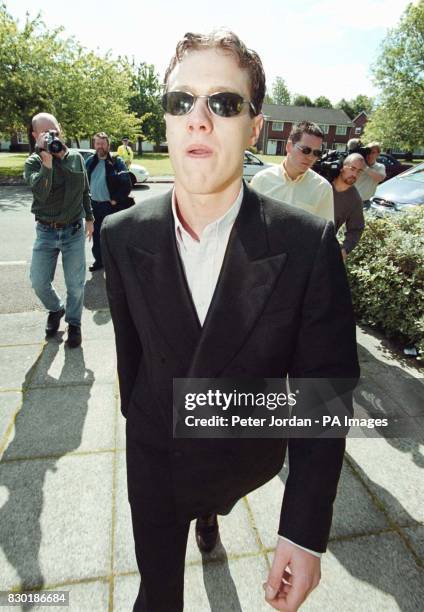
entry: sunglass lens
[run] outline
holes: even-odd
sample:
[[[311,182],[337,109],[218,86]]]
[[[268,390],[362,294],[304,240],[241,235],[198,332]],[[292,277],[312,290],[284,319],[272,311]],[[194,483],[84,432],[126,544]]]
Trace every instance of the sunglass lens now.
[[[170,114],[175,116],[182,115],[189,113],[193,106],[194,98],[192,95],[186,92],[180,92],[177,91],[173,92],[168,92],[162,96],[162,105],[165,111]]]
[[[231,117],[240,114],[243,107],[243,98],[237,94],[229,92],[212,94],[209,98],[209,109],[215,114],[222,117]]]

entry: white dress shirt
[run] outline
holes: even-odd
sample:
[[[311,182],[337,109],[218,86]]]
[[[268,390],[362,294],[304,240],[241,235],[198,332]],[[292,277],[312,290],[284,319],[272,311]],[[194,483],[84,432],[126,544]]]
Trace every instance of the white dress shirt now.
[[[175,225],[175,232],[177,245],[195,308],[200,322],[203,326],[218,280],[232,228],[239,212],[243,198],[243,184],[233,204],[225,214],[205,227],[199,239],[193,238],[184,228],[177,213],[175,190],[172,195],[172,209]],[[320,558],[321,554],[298,545],[285,537],[279,536],[281,538]]]

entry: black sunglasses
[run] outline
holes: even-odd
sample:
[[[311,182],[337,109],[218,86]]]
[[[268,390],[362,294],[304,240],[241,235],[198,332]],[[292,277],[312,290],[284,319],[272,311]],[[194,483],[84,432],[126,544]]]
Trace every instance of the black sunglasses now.
[[[313,149],[307,146],[304,146],[297,143],[295,143],[295,147],[300,150],[303,154],[308,155],[312,153],[315,157],[320,158],[324,152],[320,149]]]
[[[239,94],[230,92],[219,92],[209,95],[196,96],[188,92],[180,91],[172,91],[164,94],[162,98],[162,106],[165,112],[175,116],[180,116],[188,114],[193,110],[196,100],[200,98],[205,98],[210,112],[220,117],[232,117],[240,114],[245,104],[249,104],[251,113],[257,115],[254,105],[248,100],[243,99]]]

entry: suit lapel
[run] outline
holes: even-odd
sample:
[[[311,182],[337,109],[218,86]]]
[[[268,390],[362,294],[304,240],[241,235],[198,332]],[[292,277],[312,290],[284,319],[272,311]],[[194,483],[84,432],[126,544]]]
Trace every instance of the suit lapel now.
[[[215,291],[190,368],[189,377],[211,377],[218,376],[246,340],[249,332],[260,315],[284,266],[287,257],[280,247],[279,252],[272,252],[268,240],[266,221],[261,203],[257,196],[245,186],[242,206],[232,231],[218,282]]]
[[[188,365],[199,341],[201,328],[187,284],[184,272],[176,244],[170,193],[162,199],[155,199],[149,217],[147,230],[141,239],[136,233],[135,239],[127,246],[139,282],[142,288],[142,294],[148,306],[157,329],[180,360]]]

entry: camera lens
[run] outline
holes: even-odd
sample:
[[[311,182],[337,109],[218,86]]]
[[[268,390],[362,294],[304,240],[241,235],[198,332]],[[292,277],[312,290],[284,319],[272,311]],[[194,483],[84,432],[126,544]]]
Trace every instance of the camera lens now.
[[[48,144],[48,149],[50,153],[58,153],[62,151],[63,150],[63,146],[62,142],[59,139],[55,138]]]

